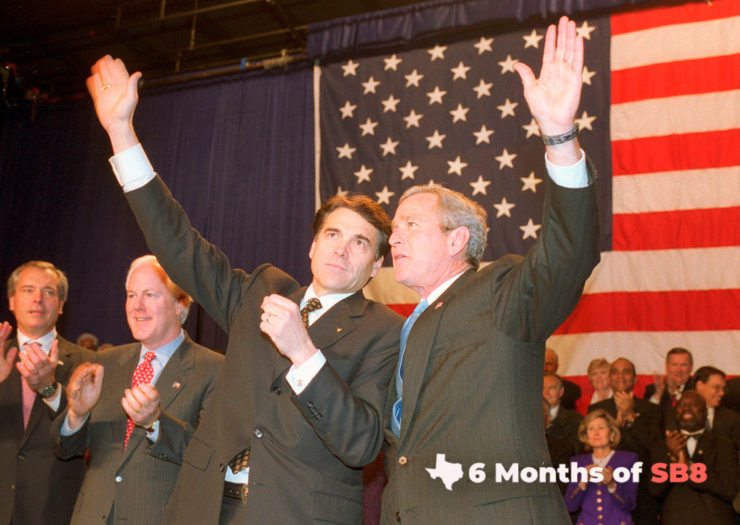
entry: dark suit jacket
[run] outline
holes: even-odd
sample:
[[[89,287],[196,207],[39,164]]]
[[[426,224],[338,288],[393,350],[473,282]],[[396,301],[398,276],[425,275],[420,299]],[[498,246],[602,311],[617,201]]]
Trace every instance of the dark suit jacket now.
[[[569,519],[560,493],[554,484],[495,482],[496,463],[505,468],[550,465],[542,421],[542,386],[545,340],[564,321],[578,301],[584,282],[599,259],[595,186],[570,190],[550,184],[546,194],[541,235],[525,258],[508,255],[479,270],[468,270],[422,313],[411,330],[404,357],[403,413],[400,440],[390,431],[390,415],[395,396],[393,385],[386,403],[385,434],[388,446],[384,453],[388,483],[382,497],[382,523],[466,523],[569,524]],[[447,491],[440,479],[432,479],[426,469],[436,466],[436,454],[445,454],[448,462],[460,463],[466,476]],[[471,464],[485,462],[486,481],[476,484],[466,478]]]
[[[188,447],[178,482],[166,515],[165,523],[200,525],[218,523],[221,507],[225,469],[232,457],[250,446],[249,494],[246,504],[247,523],[305,524],[326,521],[355,524],[362,521],[362,466],[375,460],[382,442],[381,412],[386,390],[397,359],[401,318],[386,307],[366,300],[361,290],[336,304],[309,327],[309,336],[329,361],[298,397],[284,378],[291,365],[259,329],[262,299],[266,294],[277,293],[299,301],[304,293],[293,278],[272,265],[259,266],[251,275],[231,268],[226,256],[191,229],[187,217],[159,178],[126,195],[150,247],[171,278],[194,297],[229,335],[225,366],[214,395],[214,401]]]
[[[37,396],[25,432],[23,426],[21,375],[14,366],[10,375],[0,386],[0,525],[8,525],[13,518],[14,525],[67,525],[72,512],[74,502],[84,474],[84,462],[81,458],[63,462],[56,458],[49,444],[49,429],[55,413]],[[80,362],[94,360],[95,353],[58,337],[59,360],[64,364],[57,366],[55,373],[57,381],[65,386],[72,371]],[[66,406],[66,397],[62,391],[60,410]],[[6,348],[17,347],[17,340],[10,340]]]
[[[556,468],[562,464],[568,465],[571,457],[575,455],[575,454],[572,444],[567,441],[547,433],[546,440],[548,449],[552,464]],[[558,477],[557,484],[562,494],[565,494],[567,487],[567,483],[566,483]]]
[[[570,512],[579,512],[576,525],[632,525],[631,511],[635,508],[638,487],[638,483],[631,478],[621,483],[617,483],[615,492],[611,494],[603,483],[588,482],[584,491],[580,489],[577,481],[571,481],[565,495],[566,504]],[[616,450],[607,466],[616,469],[621,467],[629,469],[638,460],[637,455],[631,452]],[[591,453],[577,456],[571,459],[580,467],[585,467],[593,463]],[[598,518],[603,515],[603,519]]]
[[[734,513],[730,502],[738,490],[739,469],[733,445],[730,440],[717,435],[710,431],[705,431],[699,440],[691,460],[694,464],[701,463],[706,465],[707,480],[698,484],[690,480],[682,483],[650,483],[650,491],[657,497],[665,498],[663,502],[662,521],[663,525],[732,525]],[[655,444],[653,455],[656,462],[668,462],[665,440],[661,440]]]
[[[736,451],[740,451],[740,415],[728,408],[719,405],[715,410],[712,429],[713,433],[731,440],[735,446]]]
[[[552,420],[550,425],[546,430],[547,435],[552,435],[569,442],[575,451],[574,454],[580,453],[583,449],[583,445],[578,437],[578,430],[583,416],[574,410],[568,409],[561,405],[558,411],[556,418]]]
[[[194,343],[187,337],[174,353],[160,374],[155,385],[160,395],[162,414],[160,421],[157,442],[153,444],[145,435],[145,429],[136,426],[123,453],[127,417],[120,403],[125,389],[130,388],[132,377],[140,356],[141,343],[134,343],[114,348],[98,354],[98,362],[105,370],[100,400],[93,409],[87,422],[72,436],[61,436],[61,430],[67,411],[62,412],[55,420],[52,429],[52,440],[56,454],[64,459],[82,455],[90,447],[90,464],[77,500],[71,523],[81,525],[110,522],[143,525],[158,525],[174,486],[186,446],[211,397],[223,360],[222,355]]]
[[[566,379],[561,379],[563,386],[564,392],[560,402],[561,406],[562,406],[568,409],[575,410],[576,406],[576,403],[581,396],[581,388],[575,383]]]
[[[722,400],[722,406],[729,408],[739,414],[740,414],[740,376],[729,379],[726,380],[726,392]]]
[[[659,407],[661,416],[661,434],[668,428],[676,428],[675,415],[674,417],[675,404],[672,397],[666,389],[661,396],[659,405],[652,404]],[[643,398],[644,400],[649,401],[655,392],[655,384],[651,383],[646,386]],[[691,377],[686,383],[684,389],[687,389],[689,384],[691,383]]]
[[[635,413],[639,414],[631,425],[621,428],[621,439],[616,449],[635,452],[645,464],[649,463],[651,450],[656,440],[660,440],[663,436],[660,429],[660,416],[658,407],[646,400],[635,397]],[[616,419],[617,409],[613,397],[588,406],[588,412],[598,409],[603,409]]]

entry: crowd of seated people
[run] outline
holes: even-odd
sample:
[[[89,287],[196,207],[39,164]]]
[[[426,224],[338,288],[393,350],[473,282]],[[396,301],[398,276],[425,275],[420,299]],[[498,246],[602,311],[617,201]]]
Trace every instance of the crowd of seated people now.
[[[546,411],[546,434],[548,441],[583,444],[586,454],[578,455],[580,446],[573,446],[574,454],[570,462],[589,469],[599,465],[608,473],[601,482],[571,481],[564,495],[567,506],[576,524],[604,523],[647,525],[657,524],[672,525],[730,525],[740,523],[740,412],[740,403],[733,403],[734,393],[724,403],[725,393],[732,390],[724,372],[715,366],[704,365],[694,371],[692,354],[685,348],[672,348],[666,354],[665,375],[656,375],[642,397],[635,395],[634,388],[638,372],[630,359],[621,357],[609,362],[601,357],[591,360],[586,371],[589,383],[575,404],[580,425],[562,405],[563,380],[546,368],[543,384],[543,399]],[[641,473],[635,486],[626,486],[614,480],[606,467],[622,459],[626,462],[642,462]],[[564,461],[562,457],[552,462],[560,464]],[[609,438],[604,444],[602,433]]]

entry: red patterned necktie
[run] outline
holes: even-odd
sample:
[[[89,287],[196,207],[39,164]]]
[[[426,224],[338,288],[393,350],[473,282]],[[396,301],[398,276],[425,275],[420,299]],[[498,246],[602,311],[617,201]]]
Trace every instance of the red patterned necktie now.
[[[21,377],[22,389],[23,417],[24,425],[24,429],[27,427],[31,412],[37,395],[36,391],[31,388],[24,377]],[[37,342],[35,341],[28,341],[22,346],[30,345]]]
[[[154,372],[151,362],[157,355],[153,352],[147,352],[141,362],[135,369],[132,380],[132,389],[142,384],[152,383]],[[130,416],[127,420],[126,431],[123,449],[125,453],[126,446],[132,434],[135,425]]]

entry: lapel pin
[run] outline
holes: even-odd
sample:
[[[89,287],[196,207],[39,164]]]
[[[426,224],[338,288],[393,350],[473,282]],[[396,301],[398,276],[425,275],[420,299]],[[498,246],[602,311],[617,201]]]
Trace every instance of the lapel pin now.
[[[172,388],[177,389],[179,389],[181,386],[181,382],[177,381],[176,381],[172,384]]]
[[[441,302],[436,303],[434,309],[435,307],[435,311],[436,310],[443,306],[443,301],[439,301]]]
[[[338,333],[342,331],[342,327],[337,327],[336,332],[337,330],[337,334]]]

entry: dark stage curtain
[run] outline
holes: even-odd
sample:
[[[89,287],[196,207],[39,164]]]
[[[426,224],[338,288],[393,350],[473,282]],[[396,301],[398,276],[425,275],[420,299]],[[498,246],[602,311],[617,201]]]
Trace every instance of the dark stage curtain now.
[[[143,89],[135,117],[136,131],[153,164],[186,210],[194,226],[228,255],[233,265],[247,270],[263,262],[273,262],[307,284],[311,281],[307,255],[311,239],[310,226],[314,209],[314,193],[312,69],[307,63],[287,70],[236,75],[167,89]],[[119,344],[131,341],[124,314],[124,276],[131,259],[149,252],[107,161],[112,149],[89,101],[39,108],[33,121],[21,110],[6,113],[0,143],[0,235],[4,248],[0,254],[0,274],[4,281],[15,267],[30,259],[50,260],[68,274],[71,292],[58,326],[60,333],[73,341],[83,331],[92,331],[103,340]],[[202,344],[224,351],[226,337],[197,306],[185,325],[191,336]],[[4,300],[0,320],[14,320]]]

